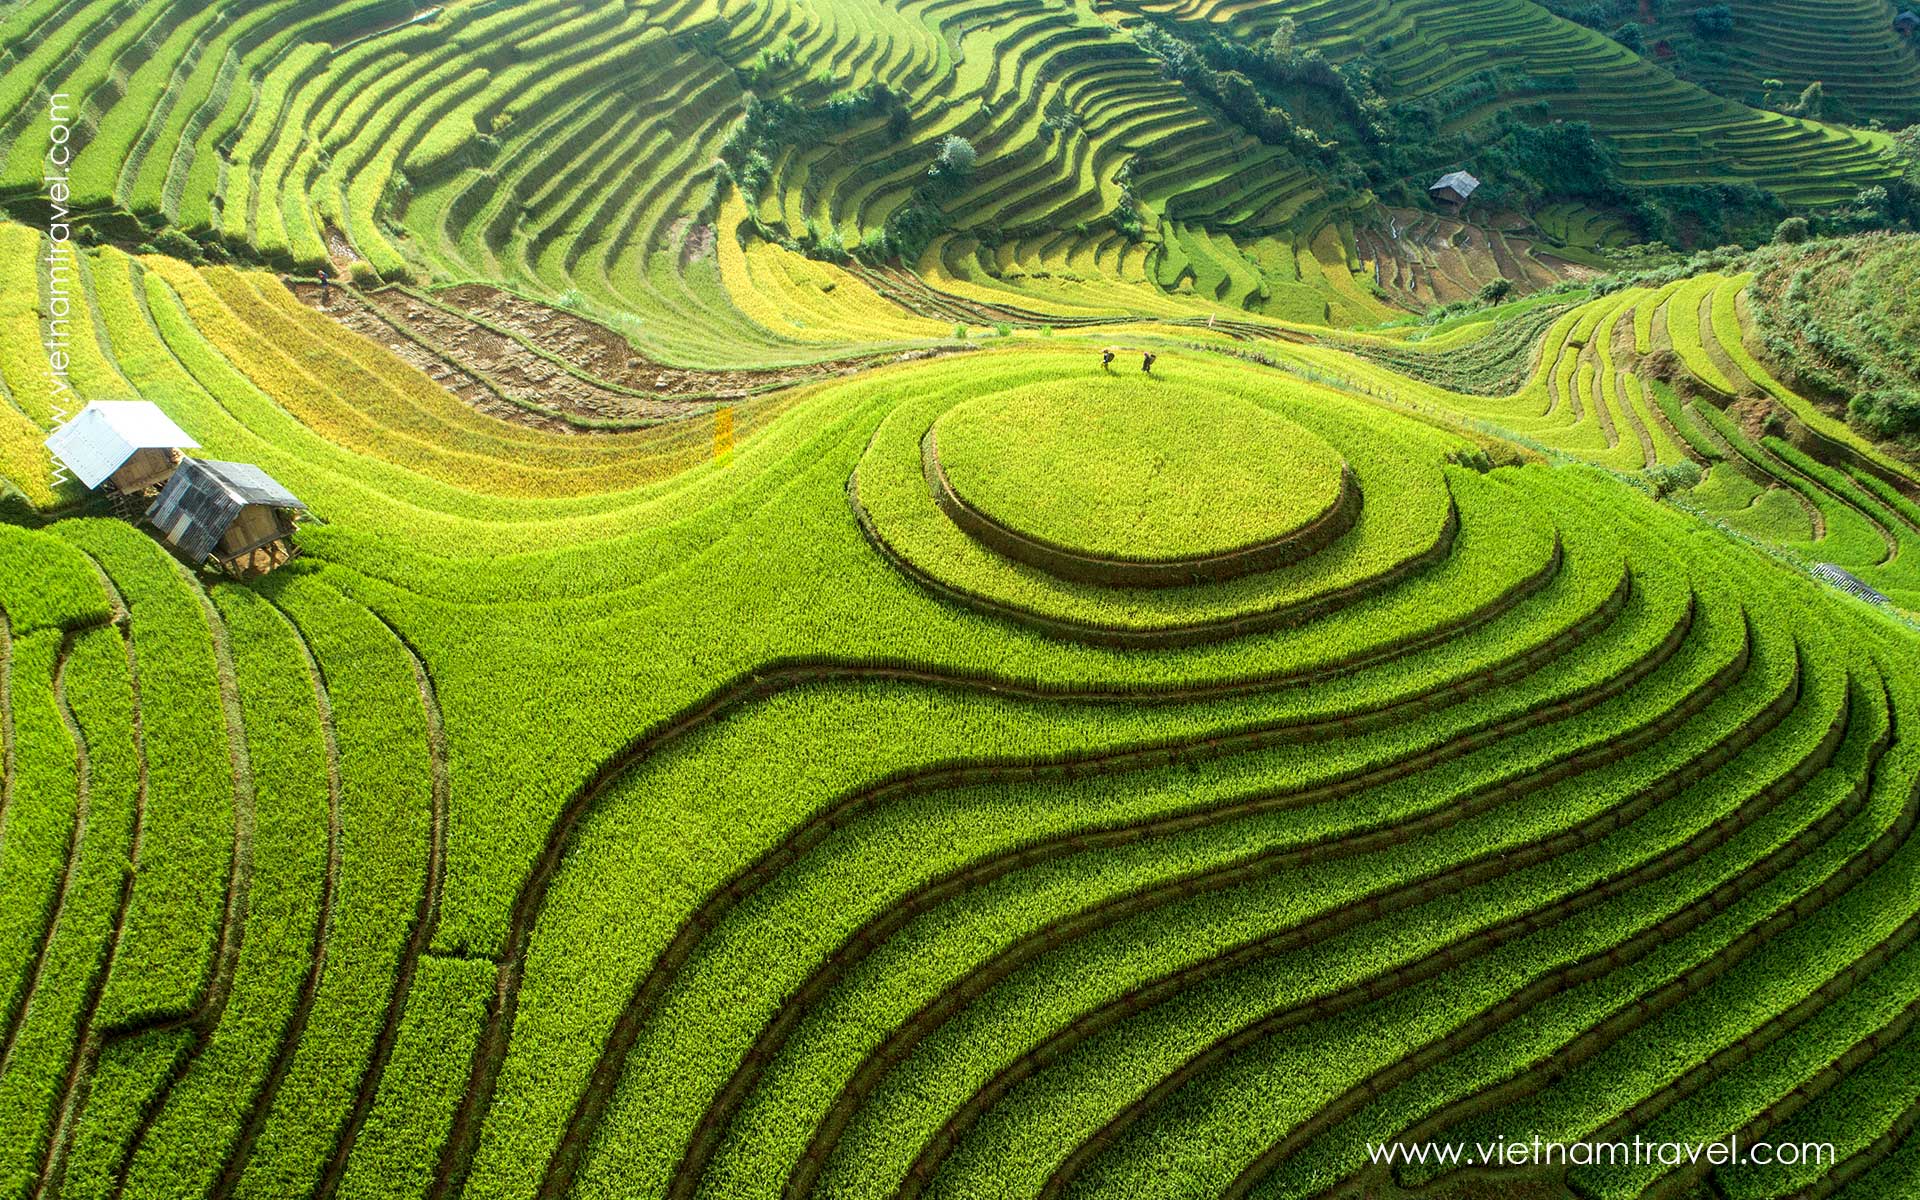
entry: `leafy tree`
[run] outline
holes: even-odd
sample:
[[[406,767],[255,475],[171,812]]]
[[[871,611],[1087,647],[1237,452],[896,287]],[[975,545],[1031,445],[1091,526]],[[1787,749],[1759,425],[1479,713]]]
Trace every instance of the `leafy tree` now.
[[[1518,173],[1533,181],[1542,195],[1556,195],[1604,200],[1609,198],[1620,188],[1613,175],[1610,152],[1593,135],[1590,124],[1573,120],[1539,127],[1511,117],[1502,123],[1511,164]]]
[[[1808,84],[1795,103],[1787,107],[1784,111],[1787,115],[1817,120],[1820,116],[1824,101],[1824,91],[1822,82],[1817,80]]]
[[[1849,401],[1848,415],[1852,422],[1863,427],[1876,437],[1887,439],[1901,438],[1920,432],[1920,394],[1908,389],[1890,389],[1883,392],[1860,392]]]
[[[1806,217],[1794,216],[1782,220],[1776,227],[1773,239],[1778,244],[1796,244],[1806,242],[1810,236],[1810,224]]]
[[[1490,305],[1497,304],[1506,299],[1513,292],[1514,284],[1504,277],[1497,277],[1483,285],[1479,290],[1478,297],[1482,304]]]
[[[972,172],[977,160],[977,151],[967,139],[959,135],[949,134],[941,141],[931,174],[944,179],[963,179]]]
[[[907,119],[904,98],[883,84],[874,81],[858,89],[842,90],[821,105],[809,107],[785,98],[764,99],[751,92],[746,95],[742,118],[730,131],[718,154],[726,175],[750,199],[758,196],[769,182],[779,151],[785,147],[819,141],[845,130],[864,119],[885,112],[889,114],[889,128]]]
[[[1709,185],[1674,185],[1645,190],[1640,196],[1639,217],[1651,236],[1677,248],[1727,245],[1731,243],[1754,246],[1765,241],[1776,224],[1790,213],[1776,194],[1750,185],[1713,184]]]
[[[1282,17],[1269,38],[1267,49],[1269,58],[1277,64],[1291,64],[1295,59],[1297,54],[1295,43],[1297,28],[1296,23],[1292,17]]]
[[[153,240],[152,244],[158,252],[172,257],[195,262],[203,261],[204,255],[200,246],[181,231],[169,228],[161,231]]]
[[[1612,35],[1614,40],[1636,53],[1644,53],[1646,47],[1645,30],[1638,22],[1627,22],[1614,31]]]
[[[1693,460],[1681,460],[1680,462],[1648,468],[1642,473],[1656,497],[1664,497],[1676,491],[1691,489],[1699,484],[1705,475]]]
[[[1724,38],[1733,32],[1735,21],[1733,12],[1727,4],[1719,3],[1695,10],[1691,17],[1691,22],[1696,33],[1705,38]]]
[[[1875,220],[1883,219],[1888,214],[1891,198],[1889,191],[1885,186],[1874,185],[1860,190],[1856,195],[1854,205],[1866,216]]]
[[[1188,84],[1219,106],[1225,115],[1260,140],[1333,165],[1338,161],[1338,145],[1294,120],[1285,107],[1272,102],[1268,88],[1303,85],[1327,92],[1353,117],[1360,115],[1360,102],[1352,95],[1344,76],[1316,52],[1291,52],[1285,60],[1215,35],[1195,43],[1150,24],[1137,33],[1138,43],[1161,60],[1164,75]]]

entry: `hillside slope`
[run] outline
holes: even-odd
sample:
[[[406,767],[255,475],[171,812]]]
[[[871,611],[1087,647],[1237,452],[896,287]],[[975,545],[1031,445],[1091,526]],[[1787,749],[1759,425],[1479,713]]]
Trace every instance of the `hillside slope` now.
[[[1783,440],[1745,447],[1703,393],[1670,426],[1596,354],[1648,335],[1709,375],[1720,358],[1685,314],[1716,311],[1722,283],[1593,301],[1557,323],[1536,381],[1488,407],[1325,347],[1275,345],[1277,367],[1169,347],[1151,376],[1103,376],[1089,342],[1021,343],[814,386],[769,407],[716,459],[710,405],[652,429],[588,437],[503,426],[290,296],[271,277],[99,252],[88,263],[102,387],[159,399],[215,453],[258,460],[316,507],[302,560],[250,587],[195,578],[125,522],[67,519],[39,533],[3,528],[11,777],[7,881],[10,921],[7,1189],[57,1179],[61,1194],[324,1195],[1302,1194],[1370,1171],[1362,1142],[1517,1127],[1558,1135],[1833,1138],[1851,1176],[1900,1169],[1877,1137],[1906,1117],[1850,1100],[1900,1071],[1913,920],[1905,881],[1920,770],[1899,730],[1916,718],[1911,633],[1594,468],[1526,463],[1439,416],[1476,411],[1622,469],[1724,445],[1709,474],[1774,471],[1821,513],[1823,558],[1920,537],[1920,514],[1868,471],[1818,467]],[[1146,592],[1004,558],[927,494],[928,461],[1012,528],[1081,536],[969,481],[998,455],[1063,451],[1084,392],[1141,425],[1228,400],[1316,451],[1287,470],[1351,473],[1345,530],[1234,578]],[[1239,487],[1236,448],[1203,436],[1165,443],[1189,488]],[[1022,448],[967,434],[960,414],[996,421],[1067,417]],[[1135,453],[1125,442],[1078,454],[1048,488],[1105,487],[1099,455]],[[1582,1172],[1581,1187],[1634,1195],[1651,1175]],[[1891,551],[1880,585],[1909,605],[1920,591]],[[1765,1195],[1785,1178],[1753,1171],[1726,1179]],[[1276,547],[1307,534],[1248,525]]]
[[[1369,323],[1387,314],[1356,234],[1388,224],[1365,188],[1338,174],[1312,137],[1277,143],[1165,73],[1125,13],[1039,0],[992,6],[846,0],[803,6],[777,0],[612,5],[593,0],[455,4],[416,12],[389,0],[272,0],[227,23],[192,3],[22,4],[0,28],[11,100],[0,192],[37,221],[43,210],[36,96],[58,88],[69,133],[71,206],[94,235],[136,242],[162,227],[272,263],[341,270],[362,259],[382,277],[501,284],[617,322],[656,358],[702,365],[803,360],[805,312],[754,313],[723,253],[737,238],[785,300],[831,285],[882,311],[868,284],[813,267],[769,266],[775,245],[831,259],[858,249],[870,263],[894,257],[941,292],[1067,317],[1089,310],[1080,282],[1125,283],[1091,306],[1122,315],[1225,316],[1247,311],[1282,321]],[[1893,176],[1886,137],[1745,108],[1686,84],[1614,43],[1524,0],[1391,0],[1387,3],[1143,8],[1257,37],[1283,17],[1299,19],[1303,40],[1341,60],[1365,50],[1395,102],[1439,104],[1456,133],[1503,111],[1592,123],[1628,186],[1754,184],[1796,205],[1833,205]],[[882,342],[911,341],[913,334],[879,319],[869,329]],[[969,148],[964,166],[939,167],[953,138]],[[765,103],[743,128],[750,90]]]
[[[1920,1192],[1920,484],[1912,449],[1914,236],[1817,239],[1686,259],[1632,244],[1659,189],[1847,227],[1863,185],[1905,197],[1888,135],[1744,108],[1525,0],[459,0],[434,8],[382,0],[23,0],[2,11],[0,235],[0,1200],[917,1200],[1282,1198],[1881,1200]],[[291,562],[245,578],[175,555],[141,517],[150,498],[85,492],[45,444],[83,402],[148,399],[193,437],[192,457],[255,464],[307,506]],[[1443,213],[1426,198],[1427,160],[1478,139],[1594,150],[1581,184],[1488,179],[1486,199]],[[1829,1147],[1827,1159],[1414,1164],[1384,1153],[1540,1141]],[[50,234],[45,150],[65,136],[78,245]],[[1394,103],[1437,125],[1434,141],[1376,146],[1359,127]],[[1243,89],[1215,64],[1240,51],[1273,67]]]

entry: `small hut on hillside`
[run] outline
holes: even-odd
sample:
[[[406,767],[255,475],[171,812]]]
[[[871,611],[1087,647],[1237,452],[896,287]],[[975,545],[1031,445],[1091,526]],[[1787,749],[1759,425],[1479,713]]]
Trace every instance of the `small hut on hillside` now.
[[[51,454],[89,490],[101,488],[121,496],[136,496],[165,482],[182,460],[182,451],[200,446],[150,401],[94,401],[44,440]]]
[[[1464,170],[1459,170],[1442,175],[1428,189],[1430,198],[1437,204],[1457,209],[1465,204],[1481,183],[1477,178]]]
[[[197,566],[211,559],[232,575],[246,577],[265,573],[293,557],[295,550],[289,539],[307,506],[256,465],[188,458],[174,473],[146,515],[163,537],[188,563]]]
[[[1920,14],[1912,10],[1903,10],[1897,14],[1893,21],[1893,27],[1895,31],[1905,36],[1911,37],[1920,32]]]

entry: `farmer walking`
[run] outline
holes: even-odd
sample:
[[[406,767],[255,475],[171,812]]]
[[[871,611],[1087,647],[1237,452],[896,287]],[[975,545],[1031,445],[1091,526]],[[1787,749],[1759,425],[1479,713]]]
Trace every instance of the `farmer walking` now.
[[[1102,350],[1102,363],[1103,371],[1111,373],[1111,365],[1115,357],[1115,352],[1111,346]]]
[[[1142,372],[1151,374],[1152,367],[1157,357],[1154,353],[1148,351],[1143,353]]]

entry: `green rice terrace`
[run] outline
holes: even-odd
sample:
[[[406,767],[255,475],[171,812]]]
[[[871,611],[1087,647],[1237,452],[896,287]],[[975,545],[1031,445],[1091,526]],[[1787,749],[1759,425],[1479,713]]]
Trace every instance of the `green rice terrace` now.
[[[943,1200],[1920,1198],[1920,23],[1880,0],[448,0],[8,0],[0,24],[0,1200]]]

